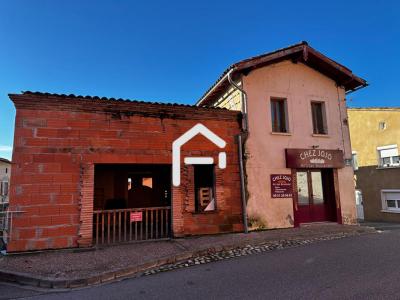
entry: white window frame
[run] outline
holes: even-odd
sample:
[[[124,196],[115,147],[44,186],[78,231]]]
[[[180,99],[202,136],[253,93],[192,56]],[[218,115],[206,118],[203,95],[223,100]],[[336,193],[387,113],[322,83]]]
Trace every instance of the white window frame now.
[[[383,168],[392,167],[400,167],[400,161],[399,163],[395,163],[393,162],[393,158],[399,156],[399,154],[394,156],[386,157],[384,158],[389,158],[390,160],[389,164],[383,164],[383,159],[385,159],[381,157],[381,151],[384,150],[397,149],[397,153],[398,151],[398,145],[396,144],[392,144],[394,145],[389,145],[377,147],[377,151],[378,157],[379,167]]]
[[[358,160],[358,155],[357,151],[352,151],[352,162],[353,170],[356,171],[359,169]]]
[[[400,195],[398,201],[396,198],[396,207],[389,207],[387,206],[387,202],[386,195],[389,193],[398,193],[400,194],[400,189],[384,189],[382,190],[381,190],[382,212],[395,213],[400,213]]]

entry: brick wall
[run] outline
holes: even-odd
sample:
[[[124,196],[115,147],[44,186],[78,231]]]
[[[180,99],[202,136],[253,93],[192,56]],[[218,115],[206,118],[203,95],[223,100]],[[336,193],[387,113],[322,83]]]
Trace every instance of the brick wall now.
[[[93,98],[88,99],[66,96],[43,94],[19,94],[10,96],[16,107],[15,133],[13,159],[13,167],[10,203],[10,208],[25,211],[14,218],[12,236],[8,246],[8,252],[19,251],[86,246],[91,245],[94,165],[98,163],[122,163],[171,164],[172,142],[191,127],[200,122],[226,141],[227,165],[226,170],[219,170],[216,166],[216,190],[217,212],[199,214],[194,212],[193,167],[182,164],[182,181],[181,186],[172,190],[173,232],[177,236],[237,231],[242,230],[241,206],[236,136],[240,131],[240,113],[217,109],[197,108],[186,106],[154,104]],[[197,136],[182,147],[182,156],[212,156],[217,159],[219,148],[201,136]]]

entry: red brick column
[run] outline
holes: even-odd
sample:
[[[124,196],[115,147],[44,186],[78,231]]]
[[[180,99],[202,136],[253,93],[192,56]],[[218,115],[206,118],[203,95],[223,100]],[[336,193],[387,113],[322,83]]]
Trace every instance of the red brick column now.
[[[80,222],[78,236],[78,247],[88,247],[92,245],[93,223],[93,212],[94,190],[94,164],[82,164],[80,172]]]

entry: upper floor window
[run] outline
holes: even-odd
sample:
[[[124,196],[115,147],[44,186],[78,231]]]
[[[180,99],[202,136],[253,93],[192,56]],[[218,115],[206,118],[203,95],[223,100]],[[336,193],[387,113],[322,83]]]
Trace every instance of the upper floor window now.
[[[377,149],[379,157],[379,166],[382,167],[387,167],[400,166],[400,158],[397,145],[389,145],[387,146],[377,147]]]
[[[323,102],[311,102],[312,115],[313,129],[313,133],[316,134],[327,134],[326,114],[325,109],[325,103]]]
[[[386,123],[387,122],[382,121],[380,122],[379,123],[379,130],[385,130],[387,126]]]
[[[8,182],[4,181],[2,182],[0,182],[0,195],[3,196],[8,196],[9,184]]]
[[[272,132],[276,132],[287,133],[288,131],[287,105],[286,100],[287,99],[277,98],[272,98],[271,101],[271,116],[272,128]]]

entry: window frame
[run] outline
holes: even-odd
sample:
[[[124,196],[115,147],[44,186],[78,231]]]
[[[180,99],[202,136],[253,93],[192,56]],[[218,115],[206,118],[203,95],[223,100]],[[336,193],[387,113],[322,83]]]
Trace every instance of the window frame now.
[[[216,187],[216,169],[215,164],[205,165],[198,164],[194,164],[193,167],[193,179],[194,199],[194,213],[199,214],[204,214],[217,212],[218,208],[217,206]],[[206,211],[204,210],[199,210],[200,206],[198,196],[198,188],[200,188],[196,186],[196,169],[203,167],[207,167],[208,166],[212,168],[212,183],[210,187],[212,191],[212,199],[214,202],[214,208],[215,209]]]
[[[0,196],[7,197],[9,194],[9,181],[0,181]]]
[[[311,111],[312,127],[312,131],[314,135],[328,135],[328,127],[326,109],[326,103],[325,101],[315,100],[311,100],[310,105]],[[318,126],[315,123],[315,121],[317,121],[314,117],[314,108],[313,108],[315,104],[320,104],[321,106],[322,129],[322,132],[318,132],[319,130]]]
[[[381,152],[382,150],[386,150],[397,149],[397,153],[398,151],[398,145],[396,144],[391,144],[393,145],[379,146],[376,148],[377,152],[378,160],[378,164],[379,168],[387,168],[400,167],[400,160],[398,163],[394,163],[393,160],[393,158],[398,157],[400,158],[399,152],[398,155],[392,156],[383,157],[381,156]],[[384,164],[383,162],[385,158],[390,160],[388,164]]]
[[[352,151],[352,163],[353,171],[357,171],[359,168],[358,159],[358,155],[357,151]]]
[[[276,97],[272,96],[269,100],[270,103],[269,108],[270,106],[270,111],[271,123],[270,121],[271,127],[271,132],[274,133],[280,134],[285,134],[290,133],[289,125],[288,106],[287,98],[283,97]],[[284,122],[279,122],[283,124],[284,124],[284,130],[280,130],[282,128],[278,128],[279,130],[274,130],[277,129],[277,128],[274,123],[274,115],[275,109],[273,109],[273,103],[279,103],[279,102],[283,103],[283,109],[280,111],[283,111]],[[279,115],[279,119],[281,116],[283,115]]]
[[[386,130],[387,126],[387,125],[386,121],[380,121],[378,125],[378,130],[382,131],[385,130]]]
[[[398,189],[385,189],[381,190],[381,196],[382,212],[395,213],[400,213],[400,190]],[[399,195],[399,199],[389,199],[390,202],[390,200],[395,201],[395,207],[389,207],[387,204],[388,199],[385,198],[387,197],[386,195],[390,193],[398,193]]]

